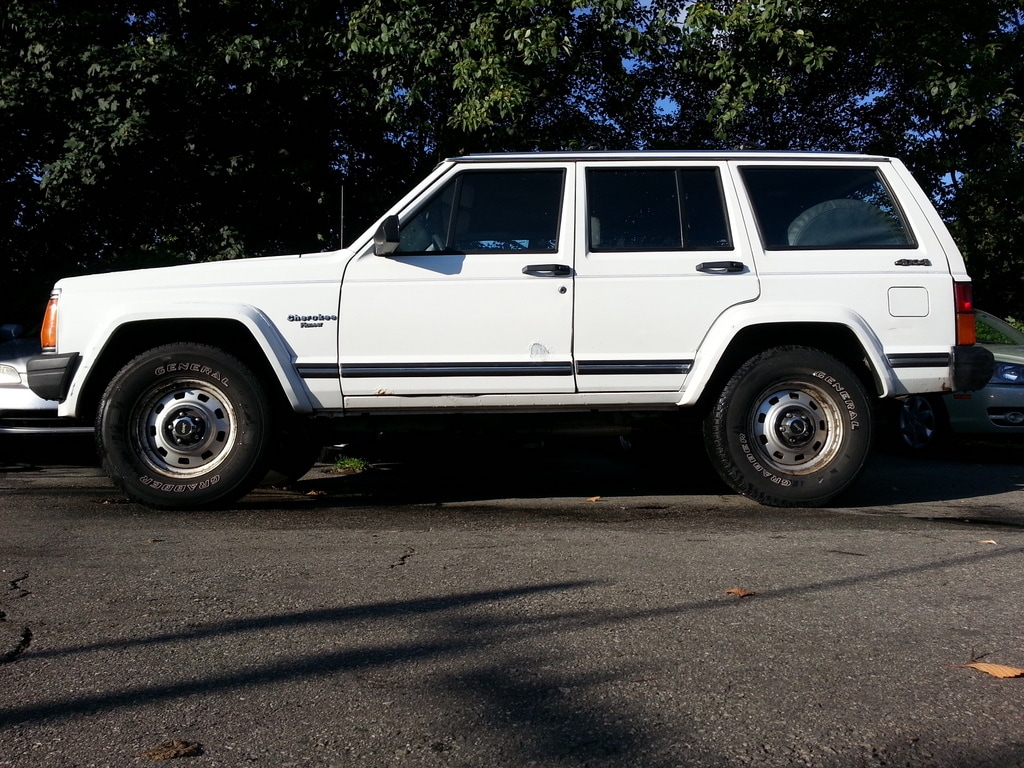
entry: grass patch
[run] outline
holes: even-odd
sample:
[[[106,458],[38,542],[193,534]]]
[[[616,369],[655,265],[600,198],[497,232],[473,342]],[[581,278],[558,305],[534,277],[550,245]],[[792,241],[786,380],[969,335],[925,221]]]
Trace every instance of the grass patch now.
[[[363,472],[370,468],[370,463],[364,459],[358,457],[344,456],[339,456],[334,463],[334,471],[340,474],[355,474]]]

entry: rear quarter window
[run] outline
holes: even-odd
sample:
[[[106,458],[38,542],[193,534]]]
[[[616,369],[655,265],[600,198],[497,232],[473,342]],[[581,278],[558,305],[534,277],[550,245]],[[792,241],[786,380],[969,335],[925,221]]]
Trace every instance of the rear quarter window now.
[[[768,250],[790,250],[811,249],[832,250],[878,248],[883,249],[914,248],[916,244],[900,210],[877,168],[849,167],[743,167],[741,173],[751,201],[764,247]]]

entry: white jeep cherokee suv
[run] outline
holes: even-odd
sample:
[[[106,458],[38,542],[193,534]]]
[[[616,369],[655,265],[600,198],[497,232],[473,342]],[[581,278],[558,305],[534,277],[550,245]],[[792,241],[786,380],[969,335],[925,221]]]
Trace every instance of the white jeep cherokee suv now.
[[[133,499],[153,507],[194,508],[229,504],[252,489],[272,469],[299,474],[310,466],[318,446],[351,433],[461,423],[595,426],[626,430],[664,413],[699,416],[708,453],[719,474],[736,491],[768,505],[815,505],[827,502],[855,481],[868,455],[876,412],[884,398],[982,387],[992,371],[991,354],[975,345],[971,287],[961,255],[929,200],[899,160],[853,154],[648,152],[480,154],[446,160],[349,247],[336,252],[199,264],[65,279],[56,284],[45,316],[42,354],[29,362],[29,386],[43,398],[59,400],[61,416],[94,419],[101,460],[113,480]]]

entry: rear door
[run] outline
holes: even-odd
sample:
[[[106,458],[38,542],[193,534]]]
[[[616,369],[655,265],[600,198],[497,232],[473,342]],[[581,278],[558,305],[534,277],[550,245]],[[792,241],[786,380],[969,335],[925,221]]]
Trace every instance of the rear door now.
[[[758,279],[744,230],[733,225],[740,220],[737,198],[723,163],[654,161],[647,163],[580,162],[577,171],[580,210],[577,217],[576,291],[574,352],[579,392],[653,391],[678,392],[691,367],[699,344],[717,316],[734,304],[756,300],[759,293]]]

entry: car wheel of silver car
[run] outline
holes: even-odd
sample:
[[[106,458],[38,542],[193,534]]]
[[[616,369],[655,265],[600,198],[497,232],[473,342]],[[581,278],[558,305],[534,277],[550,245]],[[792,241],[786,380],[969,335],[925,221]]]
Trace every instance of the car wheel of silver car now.
[[[846,365],[817,349],[789,346],[766,350],[747,361],[728,380],[705,419],[705,440],[714,468],[732,489],[761,503],[776,506],[812,506],[825,503],[847,488],[859,476],[870,450],[872,423],[871,404],[861,380]]]
[[[97,416],[96,431],[99,455],[107,472],[132,499],[152,507],[182,509],[220,506],[232,502],[252,489],[266,475],[271,430],[269,409],[263,389],[248,366],[217,348],[196,344],[170,344],[143,353],[124,366],[111,381],[102,398]]]
[[[897,432],[900,448],[913,452],[925,452],[936,448],[945,436],[947,431],[947,415],[941,399],[920,395],[911,395],[900,402],[897,418]]]

